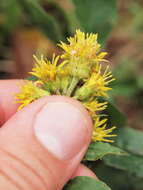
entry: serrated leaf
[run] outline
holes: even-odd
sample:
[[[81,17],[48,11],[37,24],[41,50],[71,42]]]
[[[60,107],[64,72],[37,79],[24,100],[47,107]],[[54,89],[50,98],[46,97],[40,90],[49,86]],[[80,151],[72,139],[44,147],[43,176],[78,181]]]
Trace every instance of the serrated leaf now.
[[[108,154],[112,154],[119,155],[124,154],[126,153],[121,150],[121,149],[114,146],[108,143],[98,142],[93,142],[95,143],[91,143],[84,158],[85,161],[95,161],[102,158],[103,157]]]
[[[103,160],[106,165],[119,169],[126,171],[131,174],[134,175],[135,175],[142,178],[143,176],[143,157],[133,155],[119,156],[113,155],[109,155],[105,157],[104,156]]]
[[[62,37],[60,29],[58,24],[56,20],[53,16],[49,14],[42,8],[38,2],[31,0],[20,0],[19,2],[22,6],[24,8],[23,10],[27,13],[29,21],[32,23],[36,26],[37,26],[52,40],[56,42],[62,39]]]
[[[116,144],[121,148],[135,154],[143,156],[143,132],[132,128],[126,127],[124,128],[122,128],[118,129],[117,133]]]
[[[99,180],[94,179],[89,177],[85,177],[85,176],[83,177],[77,177],[69,182],[63,189],[64,190],[111,190],[105,183]]]
[[[113,23],[117,16],[117,1],[115,0],[109,0],[111,1],[103,0],[72,0],[75,5],[75,9],[77,16],[81,23],[81,26],[88,32],[96,32],[100,34],[100,38],[103,43],[109,34],[113,26]]]

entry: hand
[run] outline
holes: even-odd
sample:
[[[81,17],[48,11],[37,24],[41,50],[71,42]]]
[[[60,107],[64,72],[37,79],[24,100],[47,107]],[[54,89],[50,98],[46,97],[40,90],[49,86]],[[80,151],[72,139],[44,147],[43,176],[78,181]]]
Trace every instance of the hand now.
[[[16,112],[18,105],[14,103],[14,94],[19,91],[17,80],[8,80],[6,81],[0,81],[0,122],[2,126],[0,130],[0,189],[7,190],[61,190],[64,185],[66,184],[69,179],[75,176],[83,175],[95,177],[95,175],[88,169],[80,163],[85,153],[90,142],[92,130],[92,122],[87,112],[80,103],[68,97],[56,96],[51,96],[42,98],[32,103],[20,111]]]

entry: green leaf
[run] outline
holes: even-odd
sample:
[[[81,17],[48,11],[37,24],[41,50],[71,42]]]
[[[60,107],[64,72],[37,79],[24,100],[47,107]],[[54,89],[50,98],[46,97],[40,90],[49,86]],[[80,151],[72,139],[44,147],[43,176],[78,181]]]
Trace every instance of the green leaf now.
[[[102,112],[108,115],[109,122],[109,126],[117,126],[118,129],[118,127],[122,127],[126,126],[127,120],[125,115],[112,103],[108,100],[105,100],[108,102],[108,106],[104,112]]]
[[[58,22],[62,31],[63,34],[64,32],[64,36],[70,36],[76,32],[74,31],[78,28],[81,28],[79,21],[77,18],[77,17],[73,8],[70,8],[70,11],[67,7],[67,10],[66,10],[61,6],[58,5],[57,0],[45,0],[45,3],[49,2],[48,3],[48,7],[50,4],[50,7],[52,15],[54,15]],[[73,7],[73,2],[72,4],[71,0],[67,0],[68,6]],[[62,19],[62,23],[61,21]]]
[[[143,76],[141,75],[142,76],[138,76],[136,80],[137,80],[137,85],[139,89],[143,89]]]
[[[133,189],[138,190],[142,190],[143,188],[143,178],[138,177],[134,175],[129,175],[130,182]]]
[[[64,188],[63,190],[111,190],[105,183],[99,180],[94,179],[89,177],[85,177],[85,176],[83,177],[77,177],[69,182]]]
[[[84,160],[89,161],[95,161],[102,158],[103,157],[108,154],[112,154],[119,155],[125,154],[125,152],[124,152],[120,149],[108,143],[98,142],[93,142],[95,143],[91,143],[84,158]]]
[[[119,169],[126,171],[131,174],[134,175],[136,175],[138,177],[143,177],[143,157],[133,155],[119,156],[111,155],[109,155],[105,157],[104,156],[103,161],[104,161],[106,165]]]
[[[69,36],[71,34],[71,30],[69,21],[68,16],[65,10],[60,6],[58,4],[55,0],[46,0],[43,2],[43,6],[48,8],[48,13],[55,17],[56,20],[59,26],[61,32],[63,36]],[[62,23],[61,21],[62,19]]]
[[[143,188],[143,178],[132,174],[127,171],[108,166],[103,163],[103,161],[91,161],[83,163],[88,167],[98,176],[100,180],[104,181],[106,184],[110,186],[112,190],[142,190]]]
[[[143,156],[143,132],[132,128],[126,127],[124,128],[122,128],[118,129],[117,133],[117,137],[115,143],[116,141],[116,145],[125,150],[132,153]]]
[[[74,3],[76,8],[75,9],[77,16],[81,23],[81,26],[88,32],[95,32],[99,33],[99,37],[103,43],[109,34],[113,26],[113,24],[117,16],[117,9],[116,0],[109,0],[111,1],[105,0],[73,0],[73,4]]]
[[[125,83],[125,80],[123,86],[121,83],[117,83],[116,86],[117,87],[113,87],[112,96],[115,96],[113,97],[118,96],[116,97],[122,96],[130,98],[134,97],[137,93],[138,91],[138,87],[137,89],[136,85],[129,85]]]
[[[67,16],[69,24],[69,26],[71,34],[74,34],[76,30],[76,29],[80,29],[81,27],[81,25],[78,19],[77,18],[77,17],[74,11],[70,12],[67,14]]]
[[[99,179],[104,181],[106,184],[110,186],[112,190],[131,190],[133,186],[131,183],[131,181],[129,177],[128,173],[122,170],[116,169],[112,167],[110,167],[106,165],[102,162],[101,162],[97,164],[96,164],[94,171],[99,178]],[[90,167],[91,169],[93,168],[91,167]]]
[[[19,3],[21,3],[22,6],[24,11],[26,11],[28,18],[32,24],[39,27],[50,39],[56,42],[62,39],[62,37],[60,29],[58,23],[54,17],[46,12],[36,1],[30,0],[20,0]]]
[[[3,31],[4,32],[9,34],[10,33],[17,27],[20,22],[20,20],[21,10],[18,2],[16,1],[18,0],[11,0],[5,1],[3,0],[1,3],[0,7],[2,10],[1,14],[2,13],[4,17],[4,22],[2,26],[0,26]]]

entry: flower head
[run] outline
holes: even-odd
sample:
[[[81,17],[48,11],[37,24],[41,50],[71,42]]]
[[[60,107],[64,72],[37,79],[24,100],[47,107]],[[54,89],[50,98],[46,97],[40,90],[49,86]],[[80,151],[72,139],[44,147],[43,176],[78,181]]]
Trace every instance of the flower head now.
[[[113,140],[105,139],[107,138],[117,136],[114,134],[109,134],[116,128],[115,126],[111,128],[107,129],[106,130],[107,124],[106,125],[107,119],[104,119],[100,120],[100,117],[96,117],[94,124],[93,132],[92,136],[92,140],[95,141],[100,141],[109,142],[113,142]]]
[[[108,87],[109,83],[115,80],[112,75],[110,71],[107,70],[109,70],[109,66],[107,66],[103,74],[102,75],[101,64],[96,71],[97,72],[93,72],[91,76],[87,81],[85,85],[87,88],[91,88],[93,92],[93,93],[95,96],[99,96],[108,97],[107,91],[111,90],[113,88]]]
[[[77,99],[82,100],[84,100],[91,97],[108,97],[108,96],[107,92],[113,88],[108,87],[109,83],[115,80],[112,75],[110,71],[108,65],[103,73],[102,69],[101,64],[94,68],[94,70],[91,75],[90,78],[86,79],[84,84],[81,88],[77,89],[76,94]]]
[[[105,110],[107,106],[107,102],[100,103],[96,100],[92,101],[91,101],[83,103],[83,104],[89,112],[92,117],[94,117],[98,114],[100,113],[98,112]]]
[[[65,74],[65,72],[66,71],[62,70],[62,68],[65,64],[65,62],[62,63],[58,65],[59,57],[60,56],[55,57],[57,56],[53,55],[52,61],[47,60],[43,58],[43,57],[42,55],[40,59],[38,59],[35,55],[34,58],[36,62],[35,66],[30,73],[31,74],[34,76],[35,76],[42,81],[45,82],[52,80],[55,80],[56,77],[58,72],[61,74]]]
[[[24,85],[21,86],[21,92],[16,95],[16,97],[17,101],[15,102],[22,104],[19,107],[19,109],[21,109],[35,100],[44,96],[49,95],[49,93],[47,91],[43,90],[40,88],[36,86],[36,84],[31,81],[26,81]]]
[[[108,54],[105,52],[100,52],[101,48],[100,44],[97,41],[97,39],[98,35],[96,34],[90,33],[92,34],[84,34],[86,33],[79,31],[81,30],[76,30],[76,34],[72,37],[68,38],[68,42],[70,42],[67,44],[63,42],[62,41],[59,45],[64,51],[62,58],[69,60],[74,60],[75,58],[79,59],[83,59],[84,63],[95,62],[97,62],[104,61],[104,57]]]
[[[107,124],[106,123],[107,119],[101,119],[101,115],[103,117],[102,111],[107,108],[107,102],[105,101],[101,103],[99,101],[99,97],[107,97],[110,89],[109,84],[111,81],[115,80],[112,75],[110,71],[108,66],[104,69],[104,65],[101,65],[100,61],[107,61],[103,58],[108,54],[105,52],[101,52],[101,47],[97,40],[97,34],[86,34],[77,29],[75,36],[68,38],[68,44],[61,42],[60,47],[64,50],[61,56],[57,56],[53,55],[52,61],[46,60],[42,55],[40,59],[34,56],[36,63],[30,74],[36,77],[36,82],[32,82],[28,81],[21,87],[21,92],[17,94],[16,99],[17,97],[19,103],[21,104],[19,108],[20,109],[37,99],[44,96],[49,95],[63,95],[73,97],[78,100],[80,100],[89,113],[94,123],[94,126],[92,138],[93,141],[100,141],[111,142],[113,140],[105,139],[116,135],[110,134],[115,127],[109,128],[111,129],[106,129]],[[60,63],[60,58],[64,58],[64,61]]]

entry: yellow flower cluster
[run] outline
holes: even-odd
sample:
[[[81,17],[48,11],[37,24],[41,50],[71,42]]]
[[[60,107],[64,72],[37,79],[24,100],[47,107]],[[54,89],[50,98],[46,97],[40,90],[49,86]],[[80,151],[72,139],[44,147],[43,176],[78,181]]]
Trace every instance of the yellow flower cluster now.
[[[58,66],[59,56],[55,57],[57,56],[53,55],[52,61],[46,60],[45,61],[42,55],[41,58],[42,59],[38,59],[35,55],[33,56],[36,62],[35,66],[30,73],[31,74],[34,76],[35,76],[39,79],[44,82],[48,82],[50,79],[51,81],[56,79],[56,75],[59,74],[64,75],[65,73],[64,69],[63,69],[65,62],[64,62],[59,65]]]
[[[107,102],[100,102],[99,99],[104,97],[108,97],[108,91],[112,89],[109,87],[109,83],[113,81],[114,79],[110,71],[109,70],[109,66],[104,67],[103,62],[107,62],[104,57],[106,56],[106,52],[101,51],[101,47],[97,40],[97,34],[86,34],[77,29],[74,37],[70,37],[67,44],[62,42],[58,45],[63,49],[62,55],[58,56],[53,55],[52,61],[45,59],[42,55],[41,58],[34,57],[36,63],[30,74],[36,78],[36,82],[28,81],[23,85],[20,93],[16,97],[21,105],[20,105],[19,109],[20,109],[37,99],[44,96],[56,94],[59,95],[64,95],[72,97],[80,101],[85,107],[89,112],[92,118],[94,125],[92,139],[94,141],[102,141],[111,142],[113,141],[107,138],[115,136],[115,135],[110,134],[115,127],[109,128],[107,130],[107,119],[103,118],[103,114],[100,113],[107,108]]]
[[[91,61],[97,63],[104,60],[104,58],[107,53],[105,52],[100,52],[101,45],[97,42],[97,39],[98,35],[96,34],[84,34],[86,33],[79,31],[81,30],[76,30],[76,33],[74,37],[75,38],[71,37],[67,39],[69,43],[70,44],[68,44],[61,42],[62,43],[58,45],[64,50],[62,57],[63,58],[69,61],[72,60],[76,59],[75,58],[83,60],[84,58],[84,62],[82,63],[87,64],[91,62]]]
[[[115,126],[108,129],[106,129],[107,123],[106,125],[107,119],[101,119],[100,121],[100,117],[96,117],[94,124],[93,132],[92,136],[92,140],[95,141],[102,141],[109,142],[113,142],[113,140],[107,139],[105,138],[108,137],[113,137],[117,135],[111,134],[110,133],[116,128]]]
[[[95,116],[97,117],[97,113],[100,111],[102,111],[106,109],[107,107],[107,102],[100,103],[96,100],[92,101],[91,101],[83,103],[83,104],[89,112],[92,117],[96,117]],[[95,111],[96,109],[96,113]]]
[[[36,85],[36,81],[34,84],[32,81],[25,81],[25,85],[24,83],[21,87],[21,92],[17,94],[16,98],[18,99],[17,102],[18,103],[22,104],[19,106],[19,110],[31,103],[31,102],[44,96],[50,95],[49,94],[49,92],[44,90],[40,88]]]

